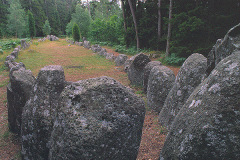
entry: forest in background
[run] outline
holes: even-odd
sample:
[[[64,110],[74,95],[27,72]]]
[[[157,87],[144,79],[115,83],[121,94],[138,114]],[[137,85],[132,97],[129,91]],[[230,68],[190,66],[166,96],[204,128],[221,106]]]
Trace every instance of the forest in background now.
[[[240,0],[148,0],[144,1],[134,0],[114,0],[110,1],[106,0],[82,2],[78,0],[0,0],[0,37],[16,37],[20,38],[27,37],[42,37],[48,34],[52,34],[58,36],[66,35],[72,37],[72,29],[75,23],[79,26],[81,37],[85,37],[89,40],[95,42],[100,42],[106,44],[136,49],[159,50],[165,52],[168,39],[169,41],[169,53],[182,57],[187,57],[193,53],[200,53],[206,56],[218,38],[222,38],[229,29],[240,22]],[[28,27],[30,23],[34,25],[34,30]],[[31,13],[34,20],[31,23]]]

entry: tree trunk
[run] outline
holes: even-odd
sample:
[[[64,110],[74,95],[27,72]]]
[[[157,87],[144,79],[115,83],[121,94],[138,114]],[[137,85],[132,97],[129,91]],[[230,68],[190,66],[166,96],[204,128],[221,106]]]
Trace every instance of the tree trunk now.
[[[131,0],[128,0],[129,5],[133,19],[134,24],[135,28],[136,35],[137,45],[137,51],[140,47],[139,44],[140,46],[138,34],[137,23],[135,14],[132,4]]]
[[[90,6],[89,1],[87,0],[87,5],[89,14],[91,17]]]
[[[166,50],[166,57],[168,57],[170,53],[169,52],[170,48],[170,44],[171,32],[171,24],[172,14],[173,0],[170,0],[169,12],[169,16],[168,31],[167,41]]]
[[[161,8],[160,10],[161,4],[161,0],[158,0],[158,44],[159,42],[158,46],[158,50],[160,50],[160,46],[161,32]]]
[[[122,11],[123,15],[124,25],[125,34],[127,31],[126,21],[125,12],[124,4],[123,0],[121,0]]]

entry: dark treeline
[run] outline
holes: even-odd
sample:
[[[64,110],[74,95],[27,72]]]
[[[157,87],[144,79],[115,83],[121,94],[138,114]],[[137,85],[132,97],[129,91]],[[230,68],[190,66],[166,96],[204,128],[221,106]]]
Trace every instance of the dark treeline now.
[[[75,23],[80,27],[80,35],[86,37],[91,40],[108,42],[114,45],[121,45],[129,48],[133,47],[142,49],[161,50],[166,50],[167,39],[168,35],[170,36],[170,52],[182,57],[186,57],[195,52],[201,53],[206,55],[217,39],[222,38],[231,27],[239,23],[240,17],[240,0],[172,0],[172,17],[169,21],[169,8],[170,0],[149,0],[145,1],[133,0],[116,0],[110,1],[106,0],[82,2],[78,0],[0,0],[0,32],[4,37],[20,35],[10,31],[15,28],[9,24],[11,16],[11,3],[18,1],[25,12],[31,11],[35,20],[35,34],[37,37],[44,36],[43,27],[47,19],[51,27],[51,34],[58,35],[66,35],[71,36],[72,28]],[[29,36],[29,33],[22,31],[22,36]],[[171,26],[171,36],[168,33],[170,22]]]

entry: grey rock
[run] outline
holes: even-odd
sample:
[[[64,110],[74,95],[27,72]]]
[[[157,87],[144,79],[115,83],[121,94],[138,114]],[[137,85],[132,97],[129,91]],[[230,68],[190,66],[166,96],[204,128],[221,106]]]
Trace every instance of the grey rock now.
[[[25,67],[20,64],[20,65],[15,67],[15,69],[11,69],[9,77],[10,77],[10,83],[7,87],[7,96],[8,116],[8,122],[9,130],[14,133],[20,135],[21,131],[22,111],[25,104],[29,98],[34,84],[35,82],[35,78],[30,70],[26,70]]]
[[[175,119],[169,132],[160,155],[160,160],[169,159],[221,159],[219,160],[228,159],[239,159],[240,155],[240,110],[239,106],[240,92],[240,53],[239,51],[232,54],[220,62],[218,64],[208,77],[196,88],[182,108]]]
[[[140,54],[135,55],[133,58],[132,62],[131,62],[127,72],[128,74],[128,78],[130,81],[132,85],[143,86],[143,81],[144,69],[147,64],[151,61],[148,56],[143,54],[144,53],[140,53]]]
[[[96,53],[99,55],[102,56],[106,55],[104,54],[107,53],[106,49],[104,48],[102,48],[100,52]]]
[[[203,55],[196,53],[189,56],[180,69],[177,76],[173,87],[169,93],[167,98],[164,104],[164,106],[159,115],[159,122],[164,126],[170,128],[171,124],[178,113],[188,98],[194,90],[206,77],[205,72],[206,72],[207,64],[207,60]]]
[[[5,61],[11,61],[11,62],[15,61],[15,56],[11,55],[9,55],[7,56]]]
[[[26,45],[26,40],[25,39],[21,39],[21,48],[24,49],[25,49]]]
[[[208,55],[208,59],[207,66],[208,64],[207,70],[207,74],[209,75],[216,65],[223,59],[230,55],[235,51],[239,51],[240,49],[240,22],[239,24],[230,29],[227,33],[223,39],[219,39],[213,47],[211,51],[210,51]]]
[[[153,67],[162,65],[160,61],[152,61],[150,62],[145,66],[144,71],[143,87],[144,94],[145,93],[147,92],[148,82],[150,72]]]
[[[124,86],[115,80],[109,77],[100,77],[98,78],[84,80],[77,82],[65,87],[65,88],[61,95],[61,99],[57,118],[54,124],[54,129],[51,138],[51,147],[49,159],[54,160],[68,159],[77,160],[79,159],[84,160],[94,159],[95,160],[103,160],[107,159],[116,160],[136,160],[140,143],[145,112],[144,101],[131,92]]]
[[[106,59],[113,61],[116,59],[116,55],[115,57],[113,53],[107,53]]]
[[[127,72],[130,66],[130,65],[132,62],[134,58],[134,56],[131,57],[131,58],[125,61],[124,66],[124,71]]]
[[[101,51],[102,47],[98,45],[92,45],[91,47],[92,51],[96,53]]]
[[[88,50],[91,46],[89,41],[84,41],[83,44],[84,48],[88,48]]]
[[[123,66],[125,62],[128,58],[128,56],[124,54],[118,54],[120,55],[116,57],[118,58],[115,59],[115,65],[118,66]]]
[[[150,108],[159,113],[161,110],[164,104],[166,98],[173,85],[175,80],[175,76],[172,70],[168,68],[165,66],[156,65],[156,66],[152,68],[150,73],[149,76],[147,92],[147,103]]]
[[[14,51],[10,54],[16,58],[18,58],[18,52],[16,51]]]
[[[49,141],[55,117],[56,117],[58,104],[60,95],[63,89],[65,84],[65,80],[63,68],[60,66],[47,66],[42,68],[39,73],[33,91],[30,98],[27,102],[23,109],[22,118],[22,131],[21,135],[22,145],[22,159],[34,159],[43,160],[48,159],[49,149]]]

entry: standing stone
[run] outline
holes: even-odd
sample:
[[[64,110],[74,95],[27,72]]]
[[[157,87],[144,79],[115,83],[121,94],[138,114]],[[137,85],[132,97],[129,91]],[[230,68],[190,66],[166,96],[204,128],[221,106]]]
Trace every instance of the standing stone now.
[[[206,77],[205,72],[206,72],[207,64],[207,60],[203,55],[196,53],[190,56],[184,63],[180,69],[176,78],[175,83],[173,87],[169,93],[167,97],[164,105],[162,110],[161,111],[159,117],[159,122],[164,126],[170,128],[171,125],[174,119],[188,98],[194,90]]]
[[[101,49],[101,46],[97,45],[92,45],[91,47],[92,51],[96,53],[101,51],[102,47]]]
[[[105,52],[106,54],[107,52],[105,48],[102,48],[100,52],[97,53],[101,56],[104,56]]]
[[[118,56],[117,57],[115,61],[115,65],[117,66],[121,66],[124,65],[125,61],[128,59],[127,55],[123,54],[121,54]]]
[[[115,57],[113,53],[107,53],[106,59],[114,61],[116,59],[116,55]]]
[[[230,29],[225,36],[224,39],[219,39],[213,47],[211,51],[208,53],[207,72],[208,76],[211,72],[220,61],[230,55],[235,51],[239,51],[240,49],[240,22],[239,24]]]
[[[25,47],[26,41],[25,39],[21,39],[21,48],[24,49],[25,49],[26,45]]]
[[[33,86],[35,82],[35,78],[30,70],[26,70],[25,67],[20,64],[20,65],[11,70],[9,75],[10,79],[10,83],[7,87],[7,91],[8,117],[9,130],[14,133],[20,135],[21,131],[22,111],[25,104],[30,97],[30,93],[31,93]]]
[[[201,83],[193,92],[178,114],[173,123],[165,142],[160,156],[160,160],[177,159],[216,159],[226,160],[239,159],[240,155],[240,109],[239,105],[240,93],[240,52],[237,52],[222,60],[211,73],[208,78]]]
[[[134,58],[134,56],[133,56],[131,57],[129,58],[131,59],[126,60],[124,64],[124,70],[127,74],[128,68],[129,70],[130,65],[132,62]]]
[[[166,98],[173,85],[175,80],[175,76],[173,71],[165,66],[161,66],[157,65],[158,66],[153,67],[150,73],[148,82],[147,95],[147,102],[148,106],[158,113],[160,112],[162,108]]]
[[[24,107],[22,117],[22,159],[29,159],[44,160],[48,159],[49,149],[49,139],[52,131],[53,123],[57,113],[57,109],[59,98],[59,96],[63,89],[65,84],[65,80],[63,68],[60,66],[47,66],[42,68],[39,73],[36,82],[34,86],[33,92],[29,100]]]
[[[140,53],[140,54],[135,55],[133,58],[132,62],[129,67],[127,72],[128,74],[128,78],[130,81],[132,85],[143,86],[143,79],[144,69],[147,64],[151,61],[148,56],[143,54],[144,53]]]
[[[138,97],[132,92],[115,80],[109,77],[100,77],[97,78],[80,81],[67,86],[62,93],[60,99],[58,115],[56,120],[54,123],[54,129],[51,138],[51,147],[49,159],[52,160],[61,160],[65,159],[78,160],[128,160],[136,160],[140,143],[145,112],[144,101]]]
[[[84,41],[83,44],[84,48],[90,49],[88,48],[92,47],[90,46],[90,42],[88,41]]]
[[[143,85],[144,93],[146,93],[147,92],[148,82],[150,72],[153,67],[162,65],[160,61],[153,61],[149,62],[145,67],[144,70],[144,74]]]

